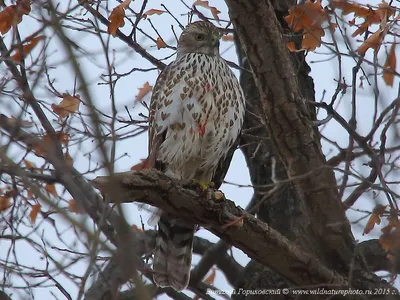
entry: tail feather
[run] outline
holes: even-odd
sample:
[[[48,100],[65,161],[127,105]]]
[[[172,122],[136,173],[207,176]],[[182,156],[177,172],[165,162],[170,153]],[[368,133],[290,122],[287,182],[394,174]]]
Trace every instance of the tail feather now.
[[[180,220],[163,213],[158,223],[159,227],[158,231],[159,235],[157,238],[156,247],[154,255],[154,263],[153,267],[154,271],[153,278],[157,285],[164,287],[170,286],[176,290],[180,291],[186,288],[189,282],[192,254],[193,236],[194,238],[195,225],[186,221]]]

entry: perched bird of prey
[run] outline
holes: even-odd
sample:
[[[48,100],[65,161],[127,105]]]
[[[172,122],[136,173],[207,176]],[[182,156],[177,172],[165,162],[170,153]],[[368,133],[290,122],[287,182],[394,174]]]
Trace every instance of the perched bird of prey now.
[[[220,32],[211,22],[198,21],[190,24],[183,31],[178,42],[176,60],[167,66],[159,76],[154,87],[150,106],[149,129],[149,166],[163,171],[175,178],[183,180],[192,180],[205,187],[215,180],[219,185],[223,178],[217,178],[225,175],[224,167],[229,163],[242,127],[245,110],[245,101],[243,92],[236,77],[219,53]],[[191,263],[193,238],[196,225],[186,220],[180,219],[163,212],[160,217],[153,267],[153,279],[160,286],[170,286],[179,292],[188,286]]]

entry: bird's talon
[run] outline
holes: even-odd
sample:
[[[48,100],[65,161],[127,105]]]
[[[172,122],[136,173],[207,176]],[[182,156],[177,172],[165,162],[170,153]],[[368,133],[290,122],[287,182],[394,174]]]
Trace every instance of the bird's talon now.
[[[194,179],[192,182],[194,183],[192,184],[198,185],[202,191],[205,191],[206,190],[211,186],[210,183],[201,182],[197,180]]]

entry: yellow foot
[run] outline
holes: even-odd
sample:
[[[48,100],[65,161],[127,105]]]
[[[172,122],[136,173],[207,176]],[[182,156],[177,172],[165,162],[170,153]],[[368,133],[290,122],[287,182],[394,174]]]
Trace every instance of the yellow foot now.
[[[214,183],[210,182],[202,182],[198,180],[194,179],[192,180],[193,184],[198,185],[202,191],[204,191],[208,189],[209,187],[213,187],[214,185]]]

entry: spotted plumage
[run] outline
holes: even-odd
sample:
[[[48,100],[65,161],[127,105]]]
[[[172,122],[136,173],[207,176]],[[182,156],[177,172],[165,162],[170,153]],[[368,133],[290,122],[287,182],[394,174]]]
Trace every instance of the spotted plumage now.
[[[229,150],[234,147],[242,127],[245,108],[244,95],[236,77],[219,53],[219,44],[220,34],[217,28],[209,22],[200,21],[188,25],[184,30],[179,40],[176,60],[166,67],[159,76],[154,87],[150,107],[149,132],[149,166],[158,168],[178,179],[193,180],[203,183],[210,183]],[[175,218],[163,213],[159,222],[159,235],[154,256],[154,281],[161,286],[171,286],[178,291],[186,288],[189,280],[192,246],[195,224]]]

